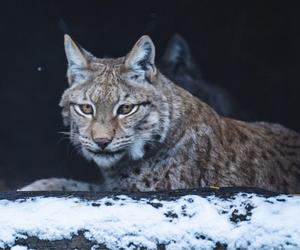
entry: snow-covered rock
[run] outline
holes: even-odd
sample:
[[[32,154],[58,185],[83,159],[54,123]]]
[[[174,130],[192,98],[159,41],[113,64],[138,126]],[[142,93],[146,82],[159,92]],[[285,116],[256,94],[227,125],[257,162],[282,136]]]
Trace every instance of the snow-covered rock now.
[[[281,249],[300,249],[300,196],[281,195],[267,197],[249,192],[245,193],[241,192],[225,197],[212,194],[204,197],[194,192],[188,194],[174,196],[170,199],[155,195],[148,198],[130,196],[126,195],[109,196],[96,199],[84,199],[75,195],[53,197],[33,196],[14,200],[0,199],[0,249],[20,245],[20,239],[25,247],[35,248],[25,240],[33,237],[40,240],[55,240],[70,239],[80,234],[92,243],[92,249],[96,249],[99,244],[104,245],[110,249],[134,249],[144,247],[148,249],[157,249],[157,246],[163,245],[167,249],[213,249],[217,247],[224,249],[268,249],[272,248]]]

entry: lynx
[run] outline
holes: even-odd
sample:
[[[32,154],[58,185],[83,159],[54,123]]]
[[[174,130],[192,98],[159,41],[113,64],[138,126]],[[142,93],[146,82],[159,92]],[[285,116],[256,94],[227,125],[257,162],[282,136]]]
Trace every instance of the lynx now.
[[[253,112],[251,112],[240,104],[224,87],[219,84],[213,84],[204,80],[201,71],[195,61],[192,54],[189,46],[185,39],[180,34],[175,34],[168,43],[165,51],[158,65],[159,70],[173,82],[179,86],[185,89],[213,108],[218,114],[227,117],[251,121],[257,120],[257,115]]]
[[[219,116],[212,108],[185,90],[173,83],[160,72],[155,65],[155,47],[149,36],[142,36],[126,56],[115,59],[100,59],[78,46],[66,34],[65,39],[65,47],[68,63],[67,73],[69,88],[64,92],[60,103],[64,123],[70,126],[70,138],[72,142],[88,160],[96,162],[103,174],[105,181],[100,187],[63,179],[40,180],[21,190],[74,190],[74,185],[83,190],[113,190],[140,191],[165,190],[211,186],[253,186],[275,191],[290,192],[300,191],[300,135],[280,125],[261,122],[248,123]]]
[[[183,37],[178,34],[175,34],[168,43],[164,54],[161,59],[158,66],[159,70],[173,82],[185,89],[213,108],[218,114],[231,117],[237,116],[236,106],[233,99],[225,89],[220,86],[209,83],[203,80],[202,75],[192,55],[190,47]]]

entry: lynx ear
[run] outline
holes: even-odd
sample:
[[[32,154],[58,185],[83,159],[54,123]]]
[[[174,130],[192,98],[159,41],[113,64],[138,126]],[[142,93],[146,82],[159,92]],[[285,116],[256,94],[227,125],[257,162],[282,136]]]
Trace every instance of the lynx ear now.
[[[162,63],[167,67],[173,72],[177,71],[181,66],[184,66],[188,68],[192,68],[194,67],[194,63],[191,54],[190,49],[187,43],[184,39],[183,37],[178,34],[175,34],[171,39],[168,44],[165,52],[162,58]]]
[[[130,77],[134,79],[135,80],[142,80],[151,81],[152,77],[156,74],[156,69],[154,61],[155,59],[155,47],[150,37],[145,35],[140,38],[126,57],[125,62],[125,66],[127,70],[131,71]]]
[[[82,48],[78,47],[75,43],[71,38],[70,36],[66,35],[64,37],[64,41],[65,51],[68,63],[67,77],[68,77],[69,84],[71,85],[75,83],[80,83],[85,82],[88,78],[90,74],[89,69],[88,71],[89,62],[93,56]]]

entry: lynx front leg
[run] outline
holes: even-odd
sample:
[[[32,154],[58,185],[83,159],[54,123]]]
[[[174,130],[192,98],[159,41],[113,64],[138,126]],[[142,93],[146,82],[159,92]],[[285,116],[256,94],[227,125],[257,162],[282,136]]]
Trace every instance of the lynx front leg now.
[[[17,190],[20,191],[103,191],[103,187],[100,185],[98,185],[82,182],[69,179],[59,178],[51,178],[47,179],[44,179],[38,180],[26,186],[19,189]]]

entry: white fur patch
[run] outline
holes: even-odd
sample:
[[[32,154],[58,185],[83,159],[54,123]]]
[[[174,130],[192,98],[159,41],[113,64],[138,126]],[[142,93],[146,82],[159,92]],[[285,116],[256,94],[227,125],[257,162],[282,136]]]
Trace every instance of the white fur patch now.
[[[82,151],[83,155],[89,160],[91,159],[96,163],[98,167],[103,168],[108,168],[112,166],[117,162],[123,157],[124,153],[120,153],[112,155],[98,155],[90,153],[90,152],[83,148]]]
[[[129,153],[130,151],[130,157],[131,155],[132,159],[136,160],[141,159],[144,155],[145,151],[144,153],[144,148],[145,142],[142,140],[138,140],[133,144],[131,145],[130,149]]]

